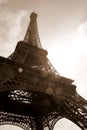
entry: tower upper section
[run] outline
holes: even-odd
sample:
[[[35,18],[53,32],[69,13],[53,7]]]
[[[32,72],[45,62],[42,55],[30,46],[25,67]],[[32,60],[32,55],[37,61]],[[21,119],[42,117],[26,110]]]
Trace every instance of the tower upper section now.
[[[51,73],[53,75],[58,75],[56,76],[60,77],[56,70],[55,69],[52,65],[47,57],[48,52],[44,49],[42,47],[40,41],[38,32],[37,19],[37,14],[33,12],[32,12],[30,16],[30,20],[29,25],[28,27],[23,41],[18,42],[18,43],[12,55],[9,56],[9,59],[15,62],[25,65],[35,68],[41,71],[41,72],[44,71],[44,73]]]
[[[37,14],[33,12],[32,12],[30,16],[30,22],[28,27],[24,38],[24,42],[31,44],[38,47],[42,48],[40,41],[38,30],[37,23]]]
[[[23,41],[18,42],[18,43],[12,55],[11,54],[8,58],[13,61],[17,63],[19,63],[23,65],[26,65],[34,69],[38,70],[45,75],[50,75],[50,73],[53,78],[54,76],[58,78],[60,78],[60,75],[59,74],[55,69],[47,57],[48,52],[44,49],[41,46],[41,45],[38,32],[37,19],[37,14],[33,12],[32,14],[31,12],[29,25],[28,27]],[[70,83],[72,82],[72,80],[62,77],[62,81]]]

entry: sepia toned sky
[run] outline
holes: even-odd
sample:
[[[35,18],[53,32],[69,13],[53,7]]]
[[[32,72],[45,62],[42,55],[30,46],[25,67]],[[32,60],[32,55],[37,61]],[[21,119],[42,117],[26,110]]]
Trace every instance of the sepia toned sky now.
[[[87,0],[0,0],[0,56],[8,57],[14,50],[16,45],[18,41],[23,40],[23,39],[28,25],[30,13],[34,11],[38,14],[38,27],[40,38],[43,48],[44,48],[49,51],[48,52],[48,56],[51,62],[58,72],[63,76],[74,79],[77,86],[77,92],[86,99],[87,99]],[[55,127],[55,130],[59,129],[60,130],[80,130],[78,127],[69,121],[65,119],[60,121],[59,122]],[[0,130],[21,130],[21,128],[13,127],[10,126],[6,127],[0,126]]]

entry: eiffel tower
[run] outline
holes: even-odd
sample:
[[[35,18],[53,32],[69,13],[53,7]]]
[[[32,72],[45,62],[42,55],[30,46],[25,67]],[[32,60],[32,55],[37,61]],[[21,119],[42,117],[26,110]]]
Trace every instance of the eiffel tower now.
[[[11,54],[8,58],[0,57],[0,125],[5,125],[7,124],[19,126],[25,130],[45,130],[43,129],[53,130],[54,126],[55,126],[56,122],[63,118],[66,118],[70,120],[78,126],[83,130],[87,130],[87,101],[79,95],[76,91],[76,87],[77,86],[73,85],[73,80],[59,75],[58,73],[52,65],[47,57],[48,52],[44,49],[42,48],[39,37],[37,23],[37,14],[33,12],[30,16],[30,22],[23,41],[19,41],[12,55]]]

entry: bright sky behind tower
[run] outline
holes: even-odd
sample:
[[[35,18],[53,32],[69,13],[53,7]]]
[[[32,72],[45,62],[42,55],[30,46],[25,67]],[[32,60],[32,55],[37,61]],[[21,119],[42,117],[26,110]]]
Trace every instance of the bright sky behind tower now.
[[[48,56],[51,62],[58,72],[62,75],[75,80],[75,84],[77,85],[77,89],[78,93],[86,99],[87,99],[87,0],[0,0],[0,56],[4,56],[7,57],[13,52],[18,41],[23,40],[26,31],[27,25],[28,27],[30,13],[34,11],[38,14],[38,28],[42,45],[48,52]],[[59,129],[60,130],[70,130],[72,127],[72,130],[79,130],[79,128],[76,129],[76,126],[70,122],[66,120],[65,120],[58,122],[55,128],[55,130]],[[21,130],[21,127],[20,129],[15,127],[6,127],[0,126],[0,130]]]

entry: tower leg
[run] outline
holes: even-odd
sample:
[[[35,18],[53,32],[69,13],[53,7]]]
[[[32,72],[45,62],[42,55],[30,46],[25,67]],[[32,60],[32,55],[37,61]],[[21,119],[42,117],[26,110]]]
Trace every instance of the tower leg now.
[[[41,117],[37,117],[36,120],[36,130],[44,130],[43,123],[42,122],[42,118]]]

